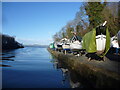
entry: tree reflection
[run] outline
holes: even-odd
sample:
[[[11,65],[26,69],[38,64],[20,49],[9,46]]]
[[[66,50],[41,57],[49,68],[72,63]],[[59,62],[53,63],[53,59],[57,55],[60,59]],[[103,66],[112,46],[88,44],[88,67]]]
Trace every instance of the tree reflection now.
[[[3,51],[0,55],[0,60],[1,62],[0,67],[11,67],[11,65],[7,65],[3,62],[10,61],[14,61],[15,55],[15,54],[14,50],[5,50],[7,51]]]

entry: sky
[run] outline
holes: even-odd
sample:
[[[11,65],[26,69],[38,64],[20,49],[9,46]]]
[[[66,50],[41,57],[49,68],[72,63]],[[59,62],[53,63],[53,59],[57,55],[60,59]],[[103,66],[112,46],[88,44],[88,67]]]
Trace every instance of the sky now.
[[[49,45],[52,41],[53,43],[53,38],[52,40],[53,35],[57,32],[71,20],[73,20],[75,17],[76,12],[79,11],[79,8],[82,3],[80,2],[3,2],[2,5],[2,32],[3,34],[7,34],[15,37],[17,41],[23,44],[32,44]]]

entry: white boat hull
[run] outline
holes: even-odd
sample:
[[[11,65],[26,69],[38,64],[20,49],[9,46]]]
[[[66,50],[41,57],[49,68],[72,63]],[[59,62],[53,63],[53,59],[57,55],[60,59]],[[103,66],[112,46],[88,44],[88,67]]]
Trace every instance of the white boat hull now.
[[[63,50],[70,49],[70,45],[62,45]]]
[[[118,36],[118,43],[120,48],[120,32],[119,30],[118,34],[117,38]]]
[[[119,48],[118,37],[115,36],[111,38],[111,47],[118,48]]]
[[[74,42],[70,44],[70,49],[73,50],[81,50],[82,49],[82,45],[81,42],[77,41]]]
[[[97,36],[96,37],[96,47],[98,52],[104,51],[105,50],[106,40],[106,36],[104,35],[99,35]]]
[[[58,44],[54,43],[55,49],[57,49],[57,45]]]
[[[55,49],[62,49],[62,44],[64,43],[55,43],[54,47],[55,45]]]

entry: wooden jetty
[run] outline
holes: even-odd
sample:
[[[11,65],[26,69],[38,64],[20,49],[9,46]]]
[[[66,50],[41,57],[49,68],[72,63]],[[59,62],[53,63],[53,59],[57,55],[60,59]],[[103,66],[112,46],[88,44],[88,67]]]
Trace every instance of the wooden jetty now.
[[[84,80],[90,83],[92,83],[90,84],[94,86],[92,87],[99,88],[120,88],[120,62],[118,62],[112,61],[105,57],[105,61],[100,61],[94,60],[88,61],[87,57],[85,56],[81,56],[77,57],[73,55],[69,54],[67,54],[65,55],[64,53],[55,51],[50,49],[49,47],[48,50],[48,51],[60,61],[70,70],[74,71]]]

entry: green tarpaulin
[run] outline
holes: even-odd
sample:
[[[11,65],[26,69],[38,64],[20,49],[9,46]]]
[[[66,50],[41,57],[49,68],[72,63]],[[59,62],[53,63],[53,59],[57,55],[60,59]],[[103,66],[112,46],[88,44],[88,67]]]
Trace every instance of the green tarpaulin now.
[[[85,50],[89,53],[93,53],[97,52],[96,45],[96,38],[95,40],[96,36],[96,28],[93,29],[93,30],[85,34],[83,38],[82,48],[85,49],[87,49]],[[110,47],[110,35],[107,27],[106,29],[106,41],[105,52],[101,55],[99,56],[101,57],[105,56],[108,51]]]

